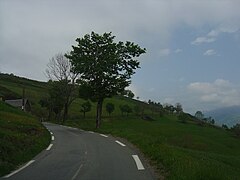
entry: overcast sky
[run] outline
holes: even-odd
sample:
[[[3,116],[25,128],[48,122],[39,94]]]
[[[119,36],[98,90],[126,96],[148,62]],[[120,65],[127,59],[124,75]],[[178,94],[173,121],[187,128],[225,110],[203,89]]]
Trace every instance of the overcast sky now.
[[[116,40],[127,41],[132,41],[147,49],[147,53],[140,58],[141,67],[134,76],[131,87],[135,94],[143,100],[151,99],[158,102],[175,104],[180,101],[185,111],[193,113],[197,110],[208,110],[220,107],[235,105],[240,105],[240,0],[113,0],[0,0],[0,72],[11,73],[29,78],[44,81],[48,80],[44,74],[49,59],[59,52],[64,53],[71,50],[71,45],[75,45],[75,39],[93,31],[98,33],[111,32],[116,36]]]

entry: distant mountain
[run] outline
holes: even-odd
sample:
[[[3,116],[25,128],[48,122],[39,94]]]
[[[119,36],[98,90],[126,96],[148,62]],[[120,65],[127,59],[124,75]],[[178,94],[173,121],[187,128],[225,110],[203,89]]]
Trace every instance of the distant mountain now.
[[[231,127],[236,124],[239,123],[240,123],[240,106],[232,106],[230,107],[226,107],[213,110],[209,111],[204,113],[206,117],[210,116],[215,119],[216,124],[223,125],[221,124],[225,124]]]

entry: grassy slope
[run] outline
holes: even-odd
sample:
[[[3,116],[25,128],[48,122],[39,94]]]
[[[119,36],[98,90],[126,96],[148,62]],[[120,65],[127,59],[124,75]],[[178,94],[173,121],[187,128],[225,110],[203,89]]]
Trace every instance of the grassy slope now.
[[[19,97],[21,98],[22,96],[23,86],[25,89],[25,95],[30,101],[32,106],[32,110],[35,114],[39,115],[44,114],[46,113],[42,110],[41,109],[39,104],[38,103],[41,98],[46,97],[47,92],[47,88],[46,83],[27,79],[18,77],[12,75],[2,74],[0,72],[0,86],[7,89],[15,94]],[[4,94],[4,93],[5,92],[1,93]],[[1,91],[1,87],[0,89]]]
[[[107,133],[117,136],[126,138],[138,147],[150,158],[151,158],[158,168],[162,170],[164,174],[169,179],[238,179],[240,176],[240,140],[235,138],[230,132],[220,129],[208,126],[202,127],[193,122],[187,122],[186,124],[180,123],[175,115],[166,115],[162,117],[155,116],[156,121],[147,122],[133,116],[126,117],[122,117],[119,109],[119,105],[124,104],[128,104],[132,107],[138,102],[123,98],[115,97],[117,98],[107,99],[104,102],[104,107],[107,102],[115,103],[115,110],[110,119],[104,108],[103,115],[103,123],[100,132]],[[84,100],[76,99],[70,108],[70,116],[71,120],[66,121],[69,125],[76,126],[84,129],[95,130],[94,118],[95,114],[96,106],[93,102],[92,110],[86,114],[87,118],[83,119],[79,109]],[[39,83],[32,81],[24,80],[35,104],[37,104],[37,100],[46,95],[46,87],[43,83]],[[0,83],[3,82],[4,86],[15,92],[21,92],[21,88],[18,88],[19,85],[15,82],[1,80],[0,76]],[[147,110],[144,112],[150,114],[151,110]],[[32,88],[31,83],[35,83]]]
[[[144,154],[146,154],[169,179],[238,179],[240,176],[240,140],[233,137],[231,133],[223,130],[207,126],[203,127],[191,122],[184,124],[178,121],[175,116],[170,115],[160,118],[156,117],[157,121],[145,121],[135,117],[124,117],[110,120],[106,118],[99,132],[110,134],[128,139],[131,142],[139,147]],[[78,127],[89,130],[94,130],[94,120],[88,119],[89,120],[68,121],[69,125]]]
[[[4,174],[8,173],[14,169],[19,165],[31,159],[46,147],[50,143],[50,138],[49,134],[43,126],[32,116],[23,112],[4,103],[0,101],[0,153],[0,176],[4,175]]]

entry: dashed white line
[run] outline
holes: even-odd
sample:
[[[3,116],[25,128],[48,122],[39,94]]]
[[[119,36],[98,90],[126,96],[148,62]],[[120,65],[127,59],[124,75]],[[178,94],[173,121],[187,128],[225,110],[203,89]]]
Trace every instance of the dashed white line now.
[[[108,137],[108,136],[103,134],[99,134],[99,135],[104,137]]]
[[[55,138],[54,137],[53,135],[51,138],[53,142]]]
[[[53,135],[53,134],[50,130],[50,134]]]
[[[80,171],[83,166],[83,164],[81,164],[78,169],[74,175],[71,179],[72,180],[76,179],[76,178]]]
[[[22,167],[15,171],[5,176],[4,177],[4,178],[8,178],[15,174],[19,172],[30,165],[31,164],[36,160],[32,160],[30,161]]]
[[[145,169],[143,165],[138,156],[139,155],[132,155],[133,159],[134,159],[138,170],[144,170]]]
[[[92,131],[88,131],[89,133],[94,134],[94,132]]]
[[[121,142],[117,140],[115,142],[124,147],[125,146],[127,146]]]
[[[48,151],[52,148],[53,144],[50,144],[46,150]]]

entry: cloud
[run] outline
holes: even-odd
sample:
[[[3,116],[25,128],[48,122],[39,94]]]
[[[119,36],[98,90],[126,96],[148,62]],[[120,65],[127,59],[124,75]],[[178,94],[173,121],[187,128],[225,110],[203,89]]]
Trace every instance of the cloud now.
[[[207,35],[209,37],[216,37],[220,35],[222,33],[229,33],[229,34],[237,32],[239,29],[238,27],[233,27],[233,26],[231,27],[222,27],[215,29],[211,30]]]
[[[170,49],[164,48],[166,49],[162,49],[159,51],[159,55],[162,56],[166,56],[170,55],[171,51]]]
[[[192,40],[191,44],[196,45],[204,43],[210,43],[216,41],[216,39],[212,37],[198,37],[193,41]]]
[[[211,83],[207,82],[196,82],[192,83],[187,86],[188,90],[196,95],[201,102],[209,103],[213,103],[217,105],[229,106],[234,105],[240,105],[240,90],[227,80],[222,79],[218,79]]]
[[[178,53],[180,53],[184,50],[180,49],[177,49],[173,52]]]
[[[208,56],[216,55],[217,54],[215,50],[211,49],[210,49],[206,51],[205,51],[203,55]]]
[[[196,45],[198,45],[204,43],[211,43],[216,41],[218,36],[223,33],[226,33],[231,34],[236,32],[239,31],[239,27],[237,26],[221,26],[217,28],[210,31],[207,35],[199,37],[197,37],[193,42],[192,40],[191,44]]]

